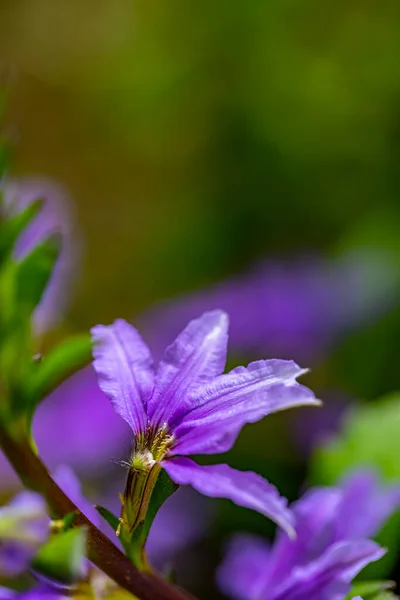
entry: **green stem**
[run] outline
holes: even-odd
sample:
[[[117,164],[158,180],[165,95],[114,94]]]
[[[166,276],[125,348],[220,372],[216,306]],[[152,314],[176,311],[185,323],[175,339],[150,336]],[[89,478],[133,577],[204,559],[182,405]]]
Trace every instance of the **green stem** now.
[[[83,515],[71,500],[67,497],[53,480],[39,457],[33,452],[28,440],[16,440],[0,428],[0,446],[25,486],[39,492],[45,497],[54,518],[61,518],[73,512],[77,512],[77,517],[74,521],[74,526],[86,526],[88,533],[88,559],[119,585],[141,600],[195,600],[192,596],[178,588],[169,584],[156,575],[139,571],[119,549]]]

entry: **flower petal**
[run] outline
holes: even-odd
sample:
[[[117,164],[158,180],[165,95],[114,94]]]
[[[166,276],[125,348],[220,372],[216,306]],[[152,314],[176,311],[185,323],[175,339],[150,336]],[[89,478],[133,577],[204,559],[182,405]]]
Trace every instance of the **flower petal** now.
[[[146,429],[147,423],[145,408],[153,390],[154,378],[151,353],[135,328],[131,326],[121,318],[109,326],[97,325],[91,331],[94,344],[94,366],[100,388],[108,397],[117,413],[128,422],[135,434]]]
[[[283,532],[279,532],[269,561],[264,570],[265,584],[273,588],[282,581],[289,577],[292,570],[305,565],[321,556],[333,541],[336,518],[342,497],[341,491],[335,488],[313,488],[291,506],[296,520],[296,539],[291,539]]]
[[[221,498],[228,498],[238,505],[255,510],[271,519],[284,529],[291,536],[295,535],[294,528],[294,517],[287,505],[287,500],[280,496],[276,488],[263,478],[255,473],[238,471],[225,464],[202,466],[185,457],[178,457],[165,460],[161,463],[173,481],[178,484],[185,485],[190,485],[199,492],[207,496]]]
[[[81,482],[75,474],[73,470],[67,465],[60,465],[54,473],[53,478],[54,480],[61,489],[84,515],[98,528],[100,525],[100,520],[99,515],[94,507],[83,494],[82,489]]]
[[[181,424],[175,429],[176,444],[173,449],[175,454],[211,453],[224,452],[230,449],[244,424],[254,422],[273,412],[301,405],[319,405],[320,401],[316,399],[312,391],[297,382],[296,378],[308,371],[300,368],[294,361],[278,360],[269,360],[250,363],[247,368],[239,367],[207,384],[190,391],[190,401],[193,407],[183,418]]]
[[[293,569],[291,576],[284,579],[281,585],[277,587],[269,597],[273,600],[342,600],[350,590],[350,584],[353,578],[368,564],[381,558],[386,552],[377,544],[369,540],[359,540],[357,541],[344,541],[333,545],[318,559],[302,567]]]
[[[218,585],[223,593],[234,600],[250,600],[260,597],[260,582],[261,584],[261,590],[264,587],[265,577],[264,573],[269,559],[271,549],[269,545],[262,539],[255,536],[247,535],[237,535],[230,542],[227,553],[217,572],[217,579]]]
[[[187,408],[185,404],[188,391],[195,386],[205,382],[210,381],[223,372],[225,365],[228,334],[228,316],[223,312],[217,310],[205,313],[199,318],[190,322],[171,345],[166,350],[157,372],[155,390],[148,407],[148,413],[150,420],[153,424],[173,423],[173,419],[185,412]]]
[[[373,471],[363,470],[350,474],[342,483],[343,497],[340,508],[340,516],[337,520],[336,527],[336,539],[351,539],[372,537],[376,535],[392,513],[400,508],[400,485],[384,486],[380,483],[377,476]]]

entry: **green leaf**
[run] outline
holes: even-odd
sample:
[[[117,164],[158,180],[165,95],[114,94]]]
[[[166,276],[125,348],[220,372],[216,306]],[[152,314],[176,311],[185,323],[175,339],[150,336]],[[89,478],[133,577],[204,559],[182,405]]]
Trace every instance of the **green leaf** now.
[[[78,513],[76,512],[71,512],[66,515],[63,519],[63,531],[67,531],[72,528],[73,524],[74,523]]]
[[[36,307],[40,302],[52,273],[54,265],[59,255],[59,237],[51,237],[38,245],[21,261],[18,264],[16,275],[16,292],[15,296],[16,310],[20,311],[22,315],[30,316]]]
[[[85,559],[86,537],[86,529],[81,527],[80,528],[70,529],[68,531],[54,535],[40,550],[33,561],[33,568],[47,577],[55,579],[64,583],[70,584],[82,577]]]
[[[90,362],[92,357],[92,344],[89,334],[77,334],[66,339],[44,356],[40,362],[32,365],[32,372],[26,384],[26,395],[30,398],[31,414],[39,402],[70,375]]]
[[[120,522],[119,518],[106,508],[100,505],[96,505],[95,508],[111,527],[112,528],[114,532],[116,532],[120,524]]]
[[[26,209],[9,219],[7,219],[1,224],[0,237],[0,265],[11,255],[17,240],[23,231],[37,215],[41,206],[41,202],[37,201],[30,204]]]
[[[361,596],[365,600],[381,600],[395,598],[389,590],[395,586],[395,583],[391,581],[373,581],[369,582],[358,582],[354,584],[350,593],[346,596],[344,600],[351,600],[357,596]]]
[[[392,394],[372,403],[362,404],[354,408],[350,411],[340,432],[327,444],[317,449],[312,460],[311,471],[313,480],[319,483],[330,485],[335,482],[345,471],[358,466],[375,466],[388,479],[395,479],[400,478],[400,462],[398,458],[400,454],[400,393]]]

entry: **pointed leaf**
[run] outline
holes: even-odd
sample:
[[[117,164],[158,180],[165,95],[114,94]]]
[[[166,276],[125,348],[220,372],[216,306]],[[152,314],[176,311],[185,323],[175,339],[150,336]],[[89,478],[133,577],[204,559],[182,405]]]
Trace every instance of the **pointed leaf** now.
[[[24,314],[31,314],[39,303],[52,273],[55,262],[59,254],[59,238],[54,236],[35,247],[18,265],[16,276],[16,304]]]
[[[89,334],[77,334],[66,339],[53,349],[37,364],[33,365],[32,373],[26,385],[27,389],[27,394],[30,398],[32,412],[39,402],[68,377],[91,361],[92,346]]]
[[[12,255],[14,246],[18,238],[23,231],[37,215],[42,203],[38,201],[32,203],[24,209],[24,210],[8,219],[5,216],[5,221],[1,224],[0,247],[0,264],[8,257]]]
[[[111,527],[115,533],[117,531],[120,524],[120,522],[119,518],[106,508],[100,505],[96,505],[95,508]]]
[[[67,531],[72,528],[74,522],[77,516],[77,512],[71,512],[66,515],[63,520],[63,530],[66,531]]]
[[[47,577],[69,584],[74,582],[82,577],[85,572],[85,563],[86,529],[81,527],[79,528],[69,529],[68,531],[53,536],[47,544],[40,549],[33,562],[33,568]]]

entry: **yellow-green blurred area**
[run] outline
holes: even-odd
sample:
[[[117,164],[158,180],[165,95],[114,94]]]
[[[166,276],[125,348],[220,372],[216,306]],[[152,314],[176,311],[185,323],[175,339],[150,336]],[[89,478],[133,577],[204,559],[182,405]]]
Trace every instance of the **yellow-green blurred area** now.
[[[84,270],[71,318],[78,327],[119,315],[130,316],[159,298],[197,287],[243,268],[262,255],[331,248],[366,219],[378,214],[393,224],[398,222],[400,131],[400,5],[396,2],[237,1],[224,2],[172,0],[167,2],[97,1],[3,0],[0,9],[0,53],[5,72],[11,75],[7,114],[8,132],[14,147],[14,173],[46,174],[65,185],[76,205],[79,225],[85,242]]]

